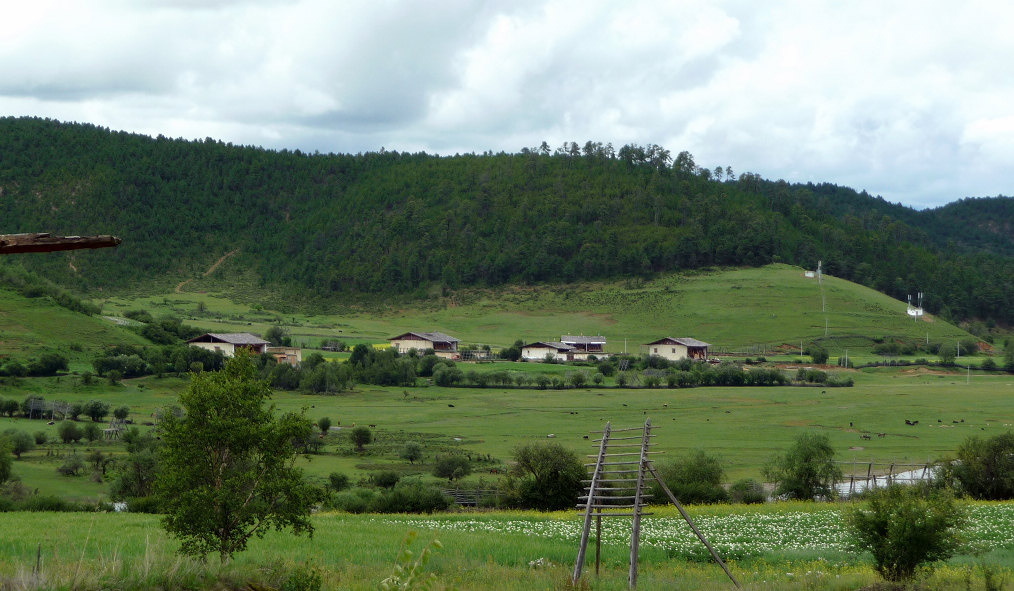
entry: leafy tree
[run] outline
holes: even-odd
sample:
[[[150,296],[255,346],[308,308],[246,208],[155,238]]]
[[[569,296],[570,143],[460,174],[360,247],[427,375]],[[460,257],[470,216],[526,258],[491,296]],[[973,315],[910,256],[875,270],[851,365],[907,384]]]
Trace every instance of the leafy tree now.
[[[94,423],[88,423],[84,425],[82,431],[85,439],[89,442],[93,442],[97,440],[101,437],[101,431],[98,425]]]
[[[957,461],[944,467],[944,477],[955,484],[960,492],[976,499],[991,500],[1005,500],[1014,499],[1014,433],[1008,432],[984,439],[974,436],[966,439],[957,449]]]
[[[83,433],[76,423],[68,421],[61,421],[57,428],[57,432],[62,442],[66,444],[79,441],[83,437]]]
[[[10,452],[19,460],[21,459],[21,454],[28,452],[35,448],[35,442],[33,437],[27,432],[10,429],[4,432],[4,437],[12,444]]]
[[[442,457],[434,464],[433,475],[439,478],[446,478],[450,481],[464,477],[471,473],[471,464],[467,458],[458,454],[453,454]]]
[[[14,458],[12,453],[13,447],[13,443],[4,435],[0,435],[0,485],[9,480],[13,473],[12,471]]]
[[[810,356],[814,364],[825,364],[829,358],[829,352],[824,348],[815,344],[811,344],[806,348],[805,353]]]
[[[352,442],[356,447],[357,451],[361,452],[364,451],[364,446],[370,443],[373,439],[371,430],[368,427],[360,425],[353,428],[350,435]]]
[[[400,477],[395,471],[383,471],[374,475],[373,479],[375,484],[380,487],[389,489],[394,487],[400,479]]]
[[[83,407],[83,413],[90,417],[92,421],[97,422],[101,421],[110,413],[110,404],[96,400],[89,400]]]
[[[727,501],[729,496],[722,484],[725,475],[719,459],[708,455],[702,450],[695,450],[688,455],[671,462],[661,464],[656,468],[666,485],[681,503],[692,504],[718,503]],[[667,504],[668,500],[664,492],[656,482],[652,481],[651,488],[653,502]]]
[[[85,465],[84,461],[79,455],[74,454],[67,457],[61,466],[57,467],[57,472],[66,476],[77,476],[79,472],[83,469]]]
[[[556,443],[532,444],[519,447],[514,452],[515,463],[509,472],[508,486],[511,491],[511,503],[521,507],[549,511],[573,508],[583,487],[582,481],[588,477],[587,470],[575,453]]]
[[[251,537],[262,537],[270,527],[280,529],[291,527],[296,534],[314,531],[309,516],[311,507],[322,498],[322,491],[304,480],[301,470],[294,467],[296,455],[292,440],[305,438],[312,428],[310,422],[300,415],[288,413],[276,417],[273,405],[265,405],[271,393],[268,383],[257,378],[257,369],[249,355],[240,354],[228,361],[221,372],[206,372],[193,375],[189,387],[179,397],[185,414],[182,418],[168,412],[160,425],[163,441],[161,452],[161,471],[156,482],[157,499],[166,513],[162,520],[163,528],[182,541],[181,552],[199,557],[217,551],[222,563],[244,549]]]
[[[322,417],[318,420],[317,424],[320,431],[321,435],[326,437],[329,432],[332,422],[329,417]]]
[[[113,415],[117,420],[124,421],[129,415],[131,409],[127,406],[122,406],[117,408],[113,411]]]
[[[338,492],[350,487],[350,478],[345,474],[333,472],[328,475],[327,488],[332,492]]]
[[[37,431],[33,433],[33,437],[36,445],[44,445],[48,440],[48,435],[43,431]]]
[[[16,400],[10,399],[6,399],[4,400],[0,400],[0,414],[5,414],[9,417],[13,417],[15,413],[19,410],[20,406]]]
[[[964,512],[955,502],[950,492],[943,490],[932,491],[922,486],[895,485],[870,492],[865,506],[859,505],[845,513],[855,549],[872,552],[875,570],[886,580],[893,582],[905,581],[913,578],[917,568],[928,563],[946,559],[953,555],[960,543],[960,528],[966,520]]]
[[[407,460],[412,464],[416,461],[422,459],[422,446],[417,442],[406,442],[400,454],[400,457]]]
[[[291,346],[291,338],[286,330],[280,326],[275,325],[268,328],[264,335],[264,339],[270,342],[272,346]]]
[[[114,369],[109,371],[108,371],[106,375],[108,384],[111,386],[115,386],[119,384],[123,377],[122,371]]]
[[[60,371],[68,371],[68,362],[67,358],[57,353],[45,353],[40,356],[39,359],[31,361],[28,366],[28,374],[34,376],[54,376]]]
[[[827,435],[805,432],[797,436],[792,446],[764,469],[765,476],[776,483],[775,495],[782,495],[801,500],[812,500],[816,497],[831,498],[835,496],[835,486],[842,478],[841,470],[834,462],[835,452]]]

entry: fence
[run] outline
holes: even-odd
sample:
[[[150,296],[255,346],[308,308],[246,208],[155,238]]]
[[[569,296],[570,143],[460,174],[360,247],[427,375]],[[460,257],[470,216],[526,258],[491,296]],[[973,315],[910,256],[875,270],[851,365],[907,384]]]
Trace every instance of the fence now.
[[[912,484],[932,480],[936,473],[936,466],[930,463],[916,464],[893,463],[861,462],[854,461],[835,461],[843,470],[843,480],[837,485],[837,491],[841,497],[849,497],[869,489],[889,486],[893,484]]]

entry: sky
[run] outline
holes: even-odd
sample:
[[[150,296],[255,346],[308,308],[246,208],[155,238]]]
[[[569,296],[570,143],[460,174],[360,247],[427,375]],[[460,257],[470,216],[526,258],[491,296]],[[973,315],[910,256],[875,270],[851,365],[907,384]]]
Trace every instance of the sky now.
[[[356,153],[381,149],[442,154],[516,151],[546,142],[554,149],[564,143],[660,144],[674,154],[689,150],[699,166],[728,168],[792,182],[831,182],[917,208],[934,207],[965,197],[1014,194],[1014,33],[1014,3],[997,1],[643,0],[505,0],[500,2],[419,0],[0,0],[0,116],[34,116],[81,122],[150,135],[326,153]]]

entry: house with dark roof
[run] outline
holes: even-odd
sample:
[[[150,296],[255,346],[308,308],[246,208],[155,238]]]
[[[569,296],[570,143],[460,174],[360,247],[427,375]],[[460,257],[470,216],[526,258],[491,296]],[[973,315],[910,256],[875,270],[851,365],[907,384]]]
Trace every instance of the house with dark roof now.
[[[528,361],[544,361],[548,358],[562,361],[573,360],[573,355],[574,347],[560,342],[555,342],[551,341],[545,342],[540,341],[524,345],[521,349],[521,359]]]
[[[607,342],[605,336],[586,336],[562,335],[559,341],[574,348],[572,353],[573,359],[580,360],[585,360],[592,355],[601,358],[605,356],[604,349]]]
[[[437,332],[408,332],[389,339],[392,348],[402,354],[414,349],[420,353],[431,348],[436,356],[444,358],[454,359],[459,357],[458,350],[459,340],[443,333]]]
[[[188,344],[209,350],[222,352],[227,357],[233,357],[237,349],[245,349],[257,354],[265,353],[270,343],[250,333],[207,333],[187,341]]]
[[[710,345],[708,343],[687,337],[678,338],[667,337],[645,345],[648,349],[648,354],[658,356],[671,361],[676,361],[684,359],[707,360],[709,355],[708,349]]]

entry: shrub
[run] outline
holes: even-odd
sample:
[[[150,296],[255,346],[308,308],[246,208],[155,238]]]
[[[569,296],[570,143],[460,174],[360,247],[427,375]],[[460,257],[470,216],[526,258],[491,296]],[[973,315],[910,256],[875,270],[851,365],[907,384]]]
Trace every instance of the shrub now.
[[[35,448],[35,442],[33,437],[28,433],[23,431],[7,430],[3,434],[11,444],[10,453],[20,460],[22,454]]]
[[[775,494],[803,500],[812,500],[816,497],[834,498],[835,484],[842,479],[841,471],[834,462],[834,450],[827,435],[812,433],[802,433],[796,439],[793,445],[783,454],[774,459],[772,463],[764,469],[765,476],[776,483]]]
[[[829,354],[827,350],[820,346],[815,344],[811,344],[805,349],[805,354],[811,356],[812,362],[815,364],[825,364],[829,358]]]
[[[44,445],[48,441],[48,437],[46,433],[42,431],[37,431],[33,433],[33,437],[36,445]]]
[[[383,471],[374,475],[373,478],[374,483],[379,487],[389,489],[394,487],[400,479],[400,477],[395,471]]]
[[[87,423],[83,428],[83,435],[85,439],[89,442],[93,442],[101,437],[101,431],[98,425],[94,423]]]
[[[846,521],[851,531],[853,545],[858,549],[871,551],[875,569],[885,580],[894,582],[911,579],[919,566],[950,557],[959,546],[959,529],[965,520],[964,513],[955,503],[950,493],[945,490],[931,491],[925,487],[896,485],[870,492],[866,507],[859,506],[846,513]]]
[[[13,460],[12,453],[13,444],[4,436],[0,434],[0,484],[6,482],[12,475]]]
[[[391,490],[383,492],[379,495],[373,497],[369,505],[369,511],[380,513],[431,513],[436,510],[443,510],[449,508],[453,503],[452,499],[442,493],[440,489],[434,486],[425,484],[417,480],[401,483]]]
[[[15,413],[17,413],[20,408],[19,404],[16,400],[10,399],[0,400],[0,414],[5,414],[9,417],[13,417]]]
[[[509,491],[508,503],[520,507],[547,511],[573,508],[583,487],[583,481],[588,475],[583,463],[575,453],[556,443],[526,445],[518,448],[514,452],[515,464],[511,469],[507,484]]]
[[[54,376],[60,371],[68,371],[68,359],[57,353],[46,353],[41,355],[39,359],[31,361],[28,366],[28,374],[34,376]]]
[[[347,489],[350,485],[350,480],[348,476],[344,474],[336,472],[333,472],[328,475],[328,482],[326,486],[331,492],[338,492]]]
[[[113,415],[117,420],[124,421],[129,416],[130,410],[128,406],[122,406],[117,408],[113,411]]]
[[[80,471],[84,468],[84,461],[77,455],[75,454],[68,457],[67,458],[62,465],[57,468],[57,472],[66,476],[77,476]]]
[[[422,446],[417,442],[406,442],[400,454],[401,458],[410,461],[410,464],[414,464],[414,462],[422,458]]]
[[[350,434],[351,440],[355,444],[357,451],[364,452],[364,446],[372,441],[372,432],[368,427],[360,425],[353,428]]]
[[[368,512],[372,498],[379,494],[369,489],[354,489],[335,494],[330,501],[331,508],[338,510],[356,514]]]
[[[984,440],[974,436],[965,440],[957,450],[957,462],[946,467],[944,471],[950,481],[956,483],[958,490],[962,493],[977,499],[990,500],[1005,500],[1014,498],[1014,433],[1009,431]]]
[[[90,417],[95,422],[101,421],[110,413],[110,404],[95,400],[89,400],[83,407],[83,413]]]
[[[755,480],[750,478],[737,481],[730,486],[729,492],[730,500],[735,503],[751,504],[762,503],[766,501],[766,494],[761,484]]]
[[[728,494],[721,484],[725,474],[719,459],[708,455],[702,450],[696,450],[686,457],[658,465],[657,471],[666,485],[681,503],[690,504],[704,504],[724,502],[728,500]],[[652,481],[650,489],[653,503],[668,503],[668,497],[657,482]]]
[[[449,455],[438,460],[434,466],[433,475],[440,478],[446,478],[450,481],[464,477],[471,473],[471,467],[470,463],[466,457],[458,455]]]
[[[329,432],[332,422],[329,417],[321,417],[317,423],[319,429],[322,435],[326,436]]]
[[[84,436],[81,430],[74,422],[62,421],[57,428],[58,435],[64,444],[78,441]]]

